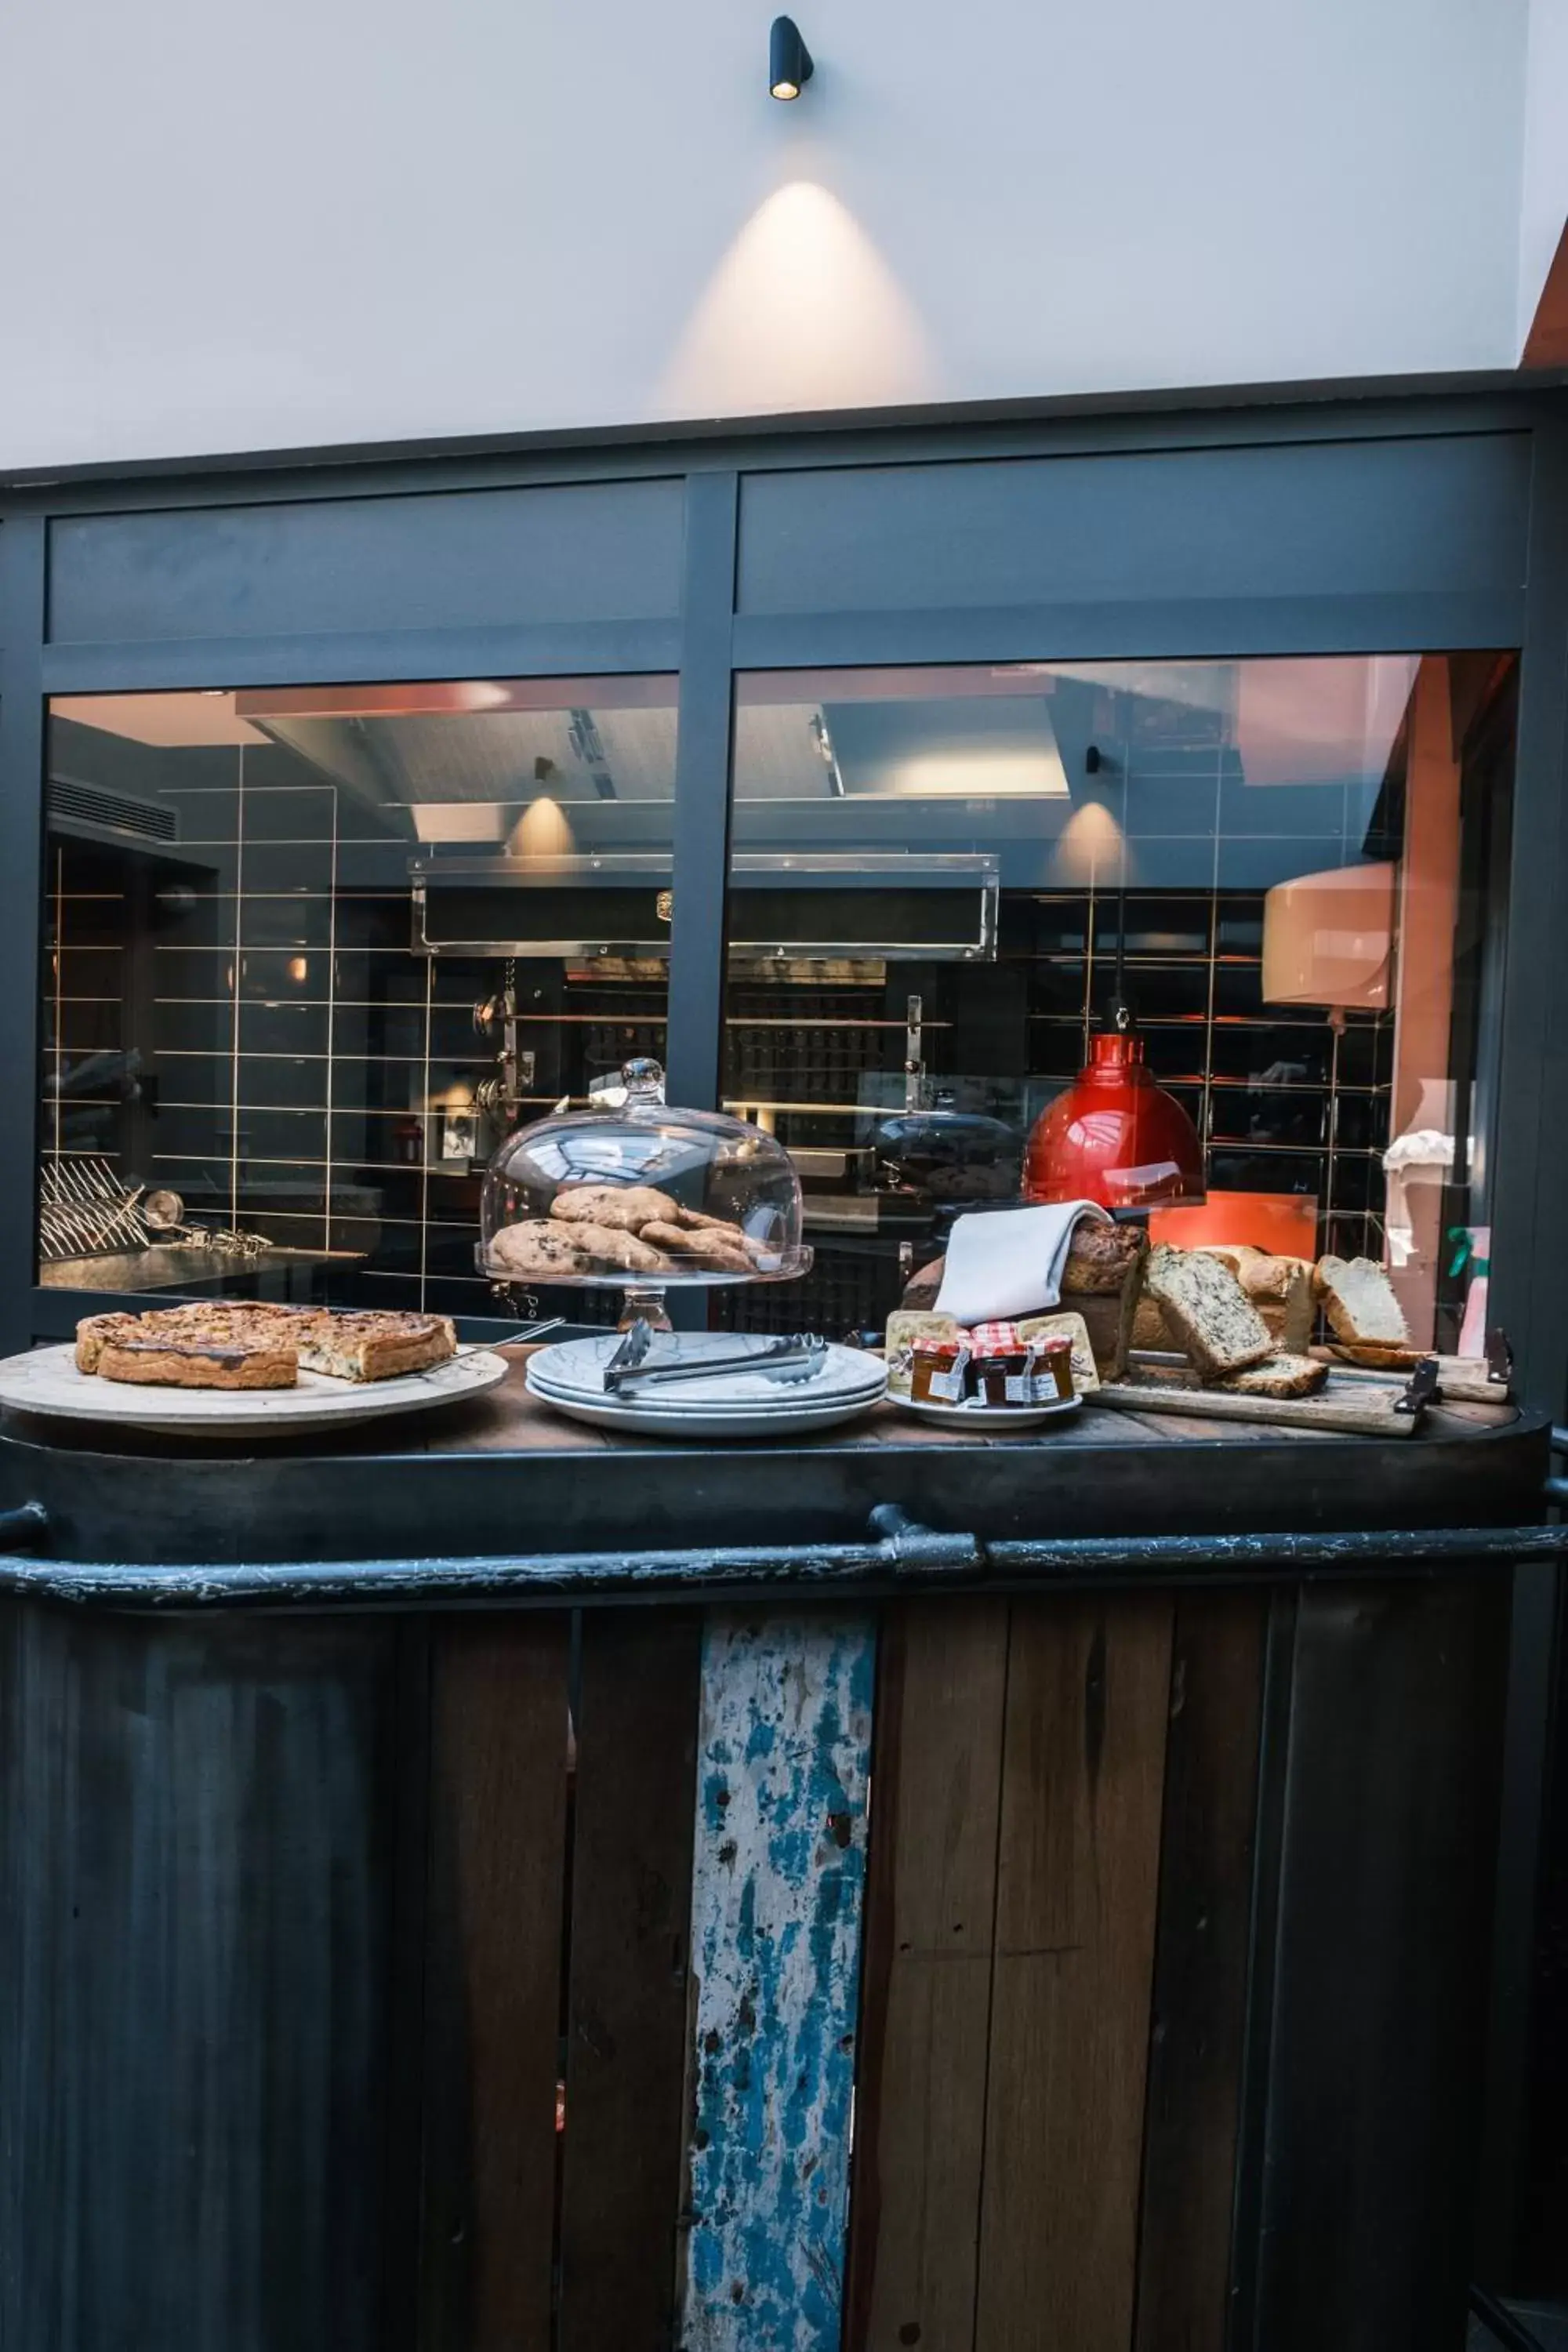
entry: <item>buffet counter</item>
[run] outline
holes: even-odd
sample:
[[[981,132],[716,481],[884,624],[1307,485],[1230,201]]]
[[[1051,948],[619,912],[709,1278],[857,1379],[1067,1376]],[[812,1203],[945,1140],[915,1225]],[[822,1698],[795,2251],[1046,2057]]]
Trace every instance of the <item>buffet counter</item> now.
[[[538,1589],[541,1556],[612,1555],[575,1584],[659,1583],[637,1571],[645,1557],[707,1549],[784,1556],[783,1575],[801,1573],[809,1547],[864,1546],[877,1508],[894,1508],[933,1533],[973,1538],[983,1547],[1127,1538],[1132,1562],[1151,1537],[1310,1537],[1396,1530],[1490,1528],[1539,1519],[1547,1463],[1547,1429],[1502,1405],[1428,1406],[1414,1433],[1395,1442],[1087,1406],[1049,1432],[1018,1434],[931,1429],[886,1403],[842,1430],[784,1442],[702,1444],[633,1440],[567,1421],[529,1393],[521,1377],[530,1349],[510,1348],[508,1381],[484,1395],[423,1418],[332,1433],[330,1454],[319,1432],[250,1448],[7,1414],[0,1425],[0,1508],[40,1507],[48,1534],[1,1575],[127,1568],[111,1589],[126,1605],[160,1592],[201,1598],[207,1588],[172,1576],[192,1566],[279,1570],[247,1585],[214,1580],[210,1593],[284,1597],[325,1564],[358,1563],[355,1574],[329,1580],[369,1607],[384,1598]]]
[[[0,2182],[19,2252],[0,2272],[0,2335],[36,2352],[121,2352],[129,2343],[285,2352],[456,2352],[554,2342],[569,2352],[984,2346],[1131,2346],[1296,2352],[1462,2345],[1512,1564],[1559,1541],[1543,1520],[1548,1430],[1501,1407],[1439,1404],[1397,1442],[1086,1408],[1037,1435],[950,1434],[881,1406],[847,1428],[784,1444],[638,1444],[562,1420],[525,1392],[520,1350],[503,1384],[425,1419],[252,1450],[8,1420],[0,1437],[0,2071],[9,2085]]]

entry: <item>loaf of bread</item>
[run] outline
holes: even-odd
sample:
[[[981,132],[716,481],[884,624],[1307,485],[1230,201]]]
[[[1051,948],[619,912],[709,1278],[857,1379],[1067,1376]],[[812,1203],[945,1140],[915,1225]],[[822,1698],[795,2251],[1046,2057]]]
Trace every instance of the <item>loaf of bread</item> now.
[[[1063,1297],[1121,1295],[1130,1277],[1139,1275],[1147,1248],[1146,1232],[1141,1224],[1085,1218],[1074,1228],[1060,1284]]]
[[[1365,1256],[1348,1261],[1335,1255],[1325,1255],[1318,1264],[1313,1283],[1331,1329],[1340,1340],[1358,1346],[1409,1349],[1412,1338],[1390,1279],[1382,1266]]]
[[[1150,1252],[1144,1279],[1146,1291],[1161,1308],[1165,1324],[1200,1373],[1209,1378],[1237,1373],[1260,1362],[1274,1352],[1274,1339],[1255,1307],[1247,1300],[1235,1274],[1216,1258],[1201,1251],[1184,1251],[1160,1244]]]
[[[1249,1302],[1256,1307],[1283,1351],[1302,1354],[1310,1344],[1315,1310],[1312,1268],[1309,1261],[1283,1255],[1277,1255],[1247,1244],[1202,1244],[1205,1251],[1230,1265]]]

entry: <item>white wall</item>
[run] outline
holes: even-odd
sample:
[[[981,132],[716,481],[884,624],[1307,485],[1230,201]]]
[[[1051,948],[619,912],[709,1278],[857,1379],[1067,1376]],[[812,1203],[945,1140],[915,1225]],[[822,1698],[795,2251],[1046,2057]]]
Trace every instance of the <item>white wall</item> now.
[[[1531,0],[1521,192],[1517,338],[1523,348],[1568,215],[1568,0]]]
[[[1516,359],[1526,0],[796,0],[819,73],[794,108],[765,95],[768,0],[15,0],[0,13],[0,76],[11,101],[0,152],[0,467],[843,406],[1509,366]]]

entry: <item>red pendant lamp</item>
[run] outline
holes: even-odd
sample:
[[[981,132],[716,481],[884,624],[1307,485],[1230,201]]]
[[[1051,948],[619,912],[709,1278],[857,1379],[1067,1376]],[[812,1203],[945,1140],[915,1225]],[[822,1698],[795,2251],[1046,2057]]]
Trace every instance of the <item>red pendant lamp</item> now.
[[[1047,1107],[1030,1133],[1026,1161],[1024,1196],[1035,1203],[1086,1198],[1111,1210],[1201,1204],[1207,1197],[1203,1150],[1191,1119],[1173,1096],[1158,1085],[1143,1061],[1143,1047],[1119,982],[1107,1030],[1091,1038],[1089,1057],[1072,1087]]]

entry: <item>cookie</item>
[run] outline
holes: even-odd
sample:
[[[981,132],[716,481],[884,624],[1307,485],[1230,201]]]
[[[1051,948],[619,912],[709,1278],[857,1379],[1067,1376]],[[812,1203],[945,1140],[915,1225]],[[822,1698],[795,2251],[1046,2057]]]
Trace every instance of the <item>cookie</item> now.
[[[545,1220],[531,1220],[500,1229],[489,1244],[491,1260],[507,1269],[540,1279],[581,1275],[588,1270],[587,1254],[577,1246],[572,1233]]]
[[[569,1186],[557,1192],[551,1205],[552,1219],[569,1223],[586,1223],[604,1229],[637,1233],[650,1221],[670,1223],[680,1222],[677,1204],[670,1196],[651,1186],[618,1186],[585,1184]]]
[[[676,1213],[679,1223],[693,1234],[710,1237],[722,1247],[744,1252],[752,1262],[761,1263],[780,1255],[777,1245],[754,1239],[739,1223],[680,1207]]]
[[[643,1227],[640,1238],[644,1243],[669,1252],[679,1264],[691,1270],[720,1271],[750,1274],[755,1262],[744,1248],[731,1244],[730,1233],[739,1234],[739,1228],[693,1228],[673,1223],[652,1222]]]
[[[569,1228],[577,1251],[595,1265],[607,1265],[625,1271],[651,1274],[668,1270],[669,1261],[661,1252],[628,1230],[591,1223],[575,1223]]]

